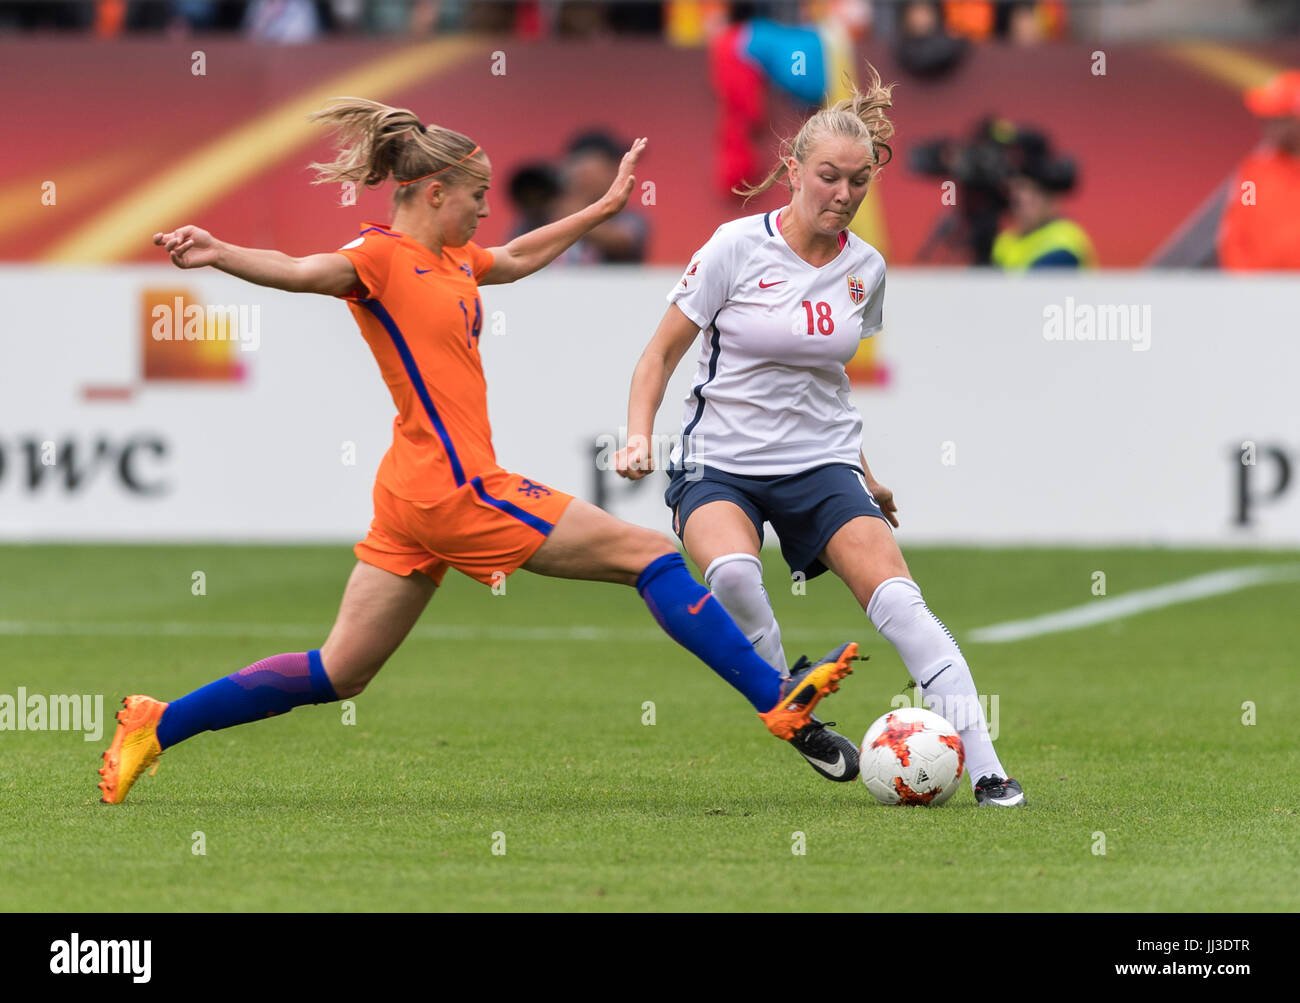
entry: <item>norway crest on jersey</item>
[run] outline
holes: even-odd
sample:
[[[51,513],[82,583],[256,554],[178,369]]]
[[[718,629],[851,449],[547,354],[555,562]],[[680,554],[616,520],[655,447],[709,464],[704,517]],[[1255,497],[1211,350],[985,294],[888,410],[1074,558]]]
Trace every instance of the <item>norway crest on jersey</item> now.
[[[853,303],[857,305],[862,303],[865,297],[865,288],[861,278],[850,274],[847,279],[849,294]]]

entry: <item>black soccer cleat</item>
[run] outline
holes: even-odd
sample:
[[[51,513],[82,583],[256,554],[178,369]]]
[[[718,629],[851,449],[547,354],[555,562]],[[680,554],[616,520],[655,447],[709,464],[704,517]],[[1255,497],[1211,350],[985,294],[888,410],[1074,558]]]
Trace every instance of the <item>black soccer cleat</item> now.
[[[995,775],[983,776],[976,784],[974,791],[977,805],[989,804],[1004,807],[1024,806],[1028,803],[1019,782],[1011,778],[1003,778]]]
[[[795,733],[790,742],[819,774],[825,778],[837,782],[851,781],[859,776],[859,751],[857,746],[847,738],[832,730],[834,722],[822,722],[814,715],[809,715],[809,722]],[[796,678],[814,666],[806,656],[801,655],[790,669],[790,678]]]
[[[823,722],[812,715],[808,724],[796,732],[790,743],[821,776],[831,781],[842,782],[852,781],[859,776],[859,750],[852,741],[831,729],[835,722]]]

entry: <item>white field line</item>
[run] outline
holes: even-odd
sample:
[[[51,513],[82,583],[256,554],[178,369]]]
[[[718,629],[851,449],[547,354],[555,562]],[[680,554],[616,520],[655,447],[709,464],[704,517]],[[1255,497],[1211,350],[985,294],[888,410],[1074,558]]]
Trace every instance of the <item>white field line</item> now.
[[[1228,568],[1170,584],[1110,597],[1100,597],[1090,603],[1024,620],[1007,622],[970,631],[965,637],[977,642],[1004,642],[1084,627],[1179,603],[1231,592],[1255,585],[1300,581],[1300,564]],[[323,641],[329,629],[329,624],[177,621],[58,621],[0,620],[0,637],[101,637],[290,638]],[[637,642],[667,639],[656,627],[613,628],[590,624],[550,626],[512,626],[484,624],[418,624],[408,636],[413,639],[439,641],[592,642]],[[783,630],[783,635],[792,640],[849,639],[872,632],[866,621],[852,627]]]
[[[173,637],[206,637],[211,638],[246,637],[325,638],[330,624],[171,621],[81,622],[53,621],[0,621],[0,636]],[[617,630],[590,625],[522,627],[512,626],[428,624],[415,626],[408,637],[416,639],[480,641],[499,640],[536,642],[549,641],[614,641],[629,638],[639,640],[663,636],[657,629]]]
[[[974,642],[1009,642],[1046,634],[1080,628],[1131,616],[1150,610],[1229,593],[1257,585],[1300,581],[1300,565],[1253,566],[1215,571],[1165,585],[1135,591],[1112,597],[1099,597],[1088,603],[1026,619],[1001,623],[969,631],[967,637]]]
[[[290,638],[323,641],[329,630],[329,624],[307,624],[231,622],[157,621],[0,621],[0,637],[101,637]],[[416,626],[408,636],[412,639],[437,641],[584,642],[643,642],[668,639],[657,627],[613,628],[587,624],[557,626],[534,626],[450,625],[429,624]],[[787,632],[787,636],[823,641],[840,635],[824,629]],[[841,631],[845,639],[864,632],[860,624],[855,631]]]

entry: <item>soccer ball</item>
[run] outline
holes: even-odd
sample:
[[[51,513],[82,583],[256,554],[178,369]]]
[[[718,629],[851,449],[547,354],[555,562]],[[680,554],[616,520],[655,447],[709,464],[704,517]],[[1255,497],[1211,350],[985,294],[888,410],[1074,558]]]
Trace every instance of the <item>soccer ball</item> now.
[[[958,731],[944,718],[931,710],[920,708],[902,708],[885,714],[872,724],[865,736],[860,751],[860,776],[870,792],[879,802],[889,805],[941,805],[954,793],[964,772],[964,750]]]

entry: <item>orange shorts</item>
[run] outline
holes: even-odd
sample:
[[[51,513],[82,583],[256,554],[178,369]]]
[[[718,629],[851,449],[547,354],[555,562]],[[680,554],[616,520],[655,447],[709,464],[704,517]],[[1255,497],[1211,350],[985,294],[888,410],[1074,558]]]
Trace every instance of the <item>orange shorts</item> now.
[[[485,584],[495,584],[520,567],[540,548],[573,497],[532,480],[499,468],[479,475],[436,502],[413,502],[396,497],[377,481],[373,492],[375,514],[367,537],[353,548],[359,560],[404,577],[418,570],[439,584],[449,566]]]

